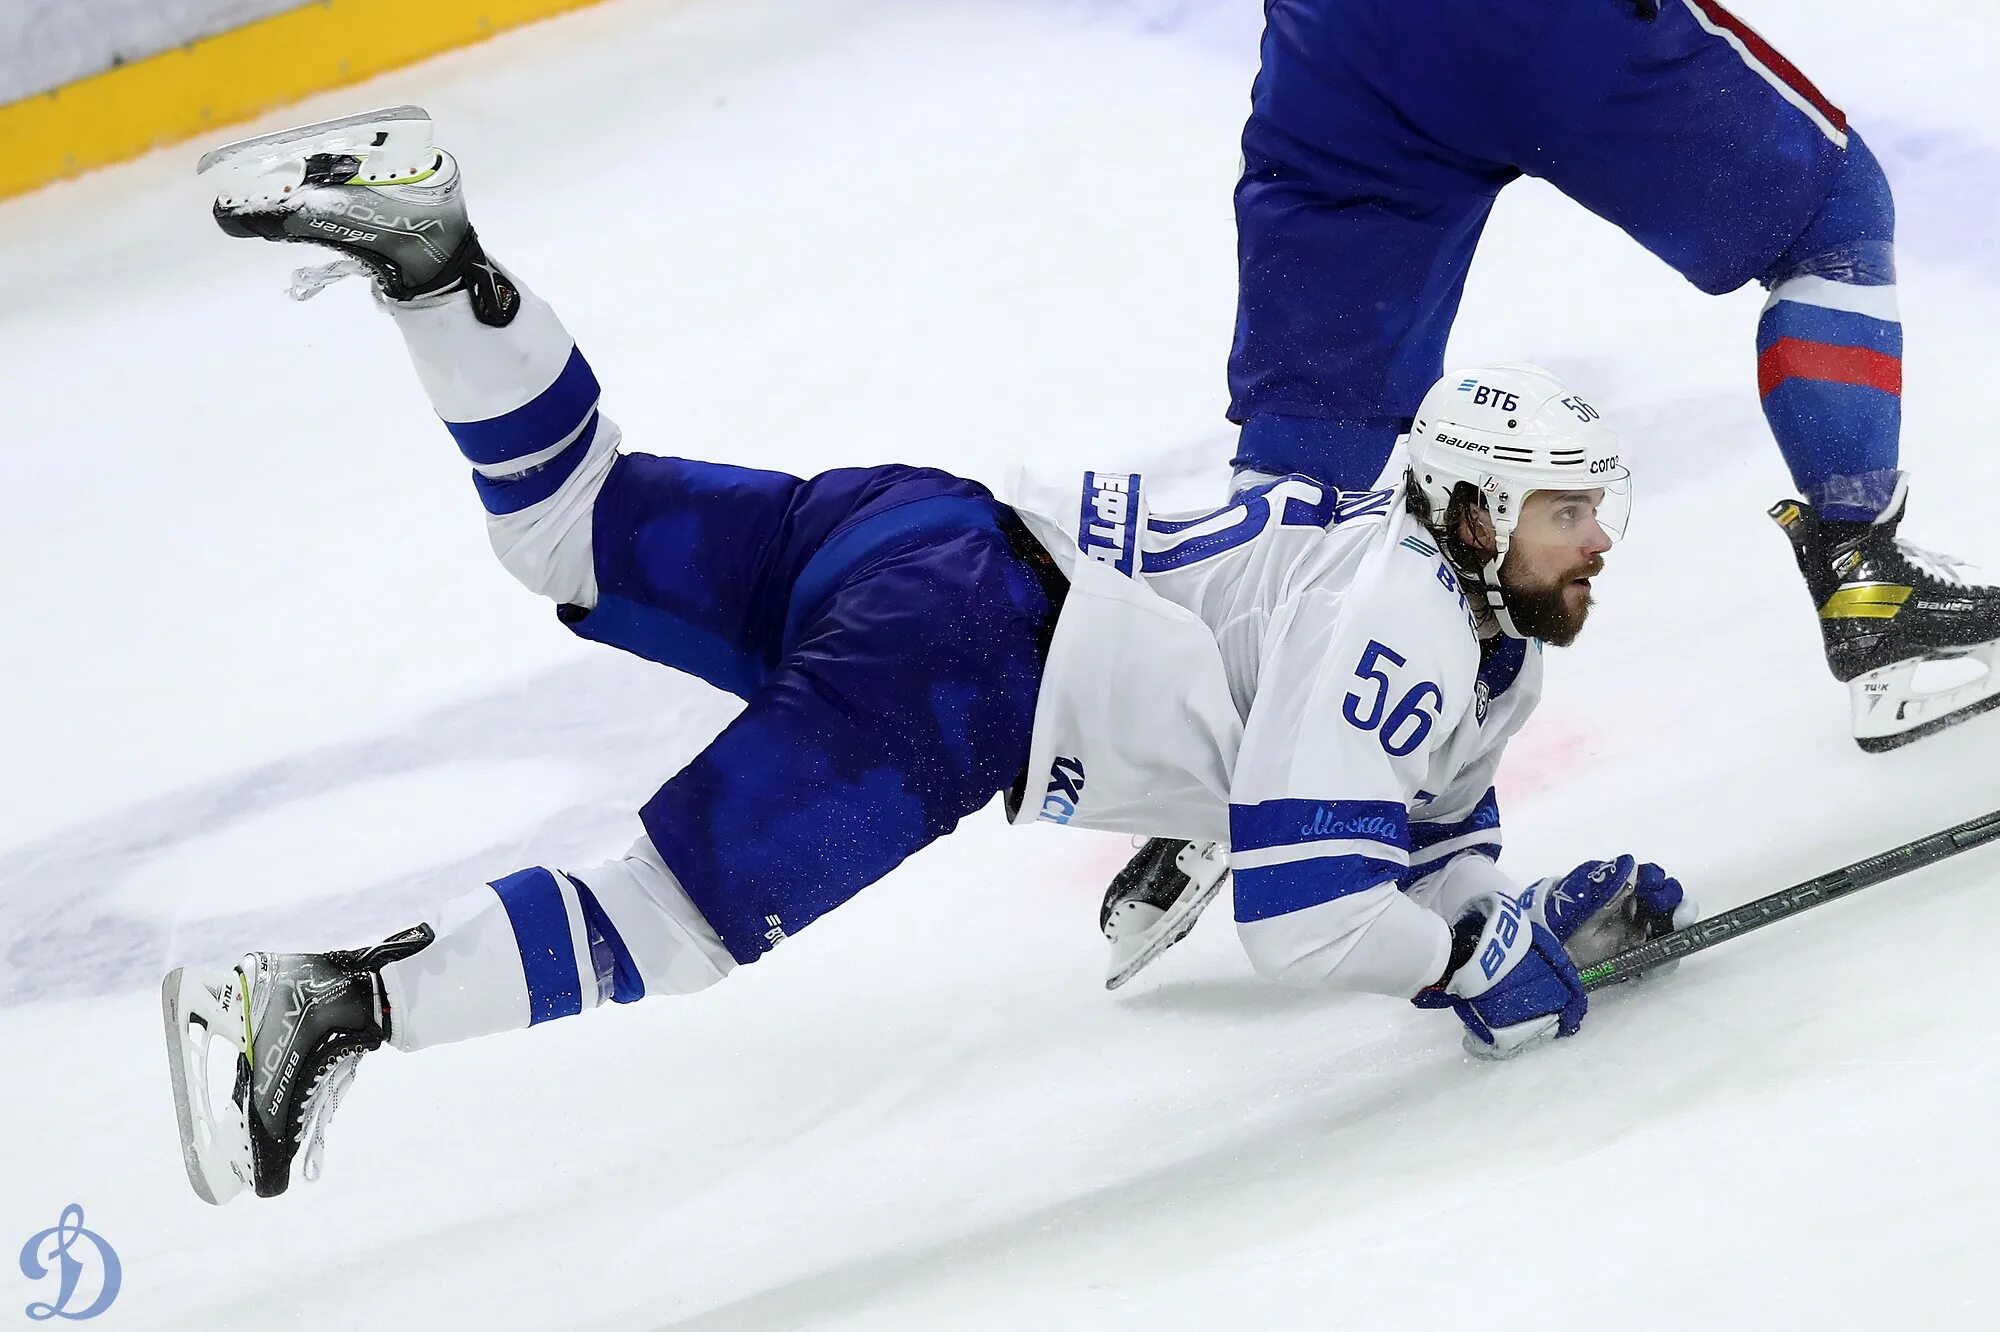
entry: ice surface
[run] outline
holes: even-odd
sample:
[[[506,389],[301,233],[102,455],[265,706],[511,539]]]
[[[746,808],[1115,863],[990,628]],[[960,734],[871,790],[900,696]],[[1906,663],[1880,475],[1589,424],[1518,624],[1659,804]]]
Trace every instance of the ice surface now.
[[[1251,979],[1222,914],[1116,998],[1102,992],[1096,894],[1128,849],[1120,838],[1005,828],[993,811],[718,990],[422,1055],[371,1057],[330,1138],[327,1181],[274,1203],[208,1209],[187,1190],[176,1149],[153,988],[169,963],[377,938],[463,886],[539,860],[589,864],[636,834],[631,810],[730,714],[720,694],[570,638],[493,564],[462,464],[357,283],[301,308],[278,293],[307,251],[229,242],[206,219],[194,144],[0,207],[0,362],[8,366],[5,757],[0,770],[0,1025],[9,1118],[0,1157],[0,1243],[20,1244],[75,1200],[124,1260],[125,1291],[100,1326],[165,1329],[1382,1328],[1987,1328],[2000,1089],[1980,948],[2000,918],[2000,858],[1982,851],[1700,957],[1667,983],[1601,998],[1580,1037],[1506,1067],[1471,1065],[1449,1020],[1392,1002],[1280,990]],[[893,458],[996,477],[1017,460],[1143,466],[1198,503],[1220,487],[1234,255],[1229,200],[1258,24],[1252,1],[614,0],[217,138],[405,100],[427,105],[465,164],[483,236],[563,311],[634,446],[800,470]],[[1854,749],[1784,542],[1761,512],[1787,485],[1756,408],[1751,343],[1758,293],[1710,299],[1546,188],[1525,182],[1501,198],[1454,352],[1543,359],[1591,394],[1631,442],[1640,504],[1582,644],[1551,659],[1549,700],[1502,770],[1511,867],[1524,876],[1630,848],[1670,866],[1716,909],[1995,806],[1997,716],[1880,758]],[[1985,109],[2000,31],[1988,5],[1746,2],[1744,9],[1851,112],[1900,185],[1913,538],[1996,565],[1991,395],[2000,135]],[[0,1322],[46,1292],[0,1261]]]

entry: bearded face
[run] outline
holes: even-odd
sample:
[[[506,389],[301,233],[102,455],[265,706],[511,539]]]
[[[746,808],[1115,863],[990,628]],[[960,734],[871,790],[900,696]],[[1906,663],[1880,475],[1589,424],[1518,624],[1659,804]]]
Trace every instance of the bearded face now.
[[[1521,633],[1557,646],[1569,646],[1582,630],[1592,604],[1592,581],[1604,568],[1603,556],[1613,543],[1596,516],[1604,493],[1600,490],[1536,491],[1526,499],[1499,572],[1510,615]]]
[[[1519,632],[1557,647],[1570,645],[1581,632],[1592,605],[1591,580],[1604,570],[1603,558],[1595,555],[1548,578],[1539,578],[1524,572],[1515,547],[1510,546],[1509,556],[1502,563],[1501,582],[1507,596],[1507,607]]]

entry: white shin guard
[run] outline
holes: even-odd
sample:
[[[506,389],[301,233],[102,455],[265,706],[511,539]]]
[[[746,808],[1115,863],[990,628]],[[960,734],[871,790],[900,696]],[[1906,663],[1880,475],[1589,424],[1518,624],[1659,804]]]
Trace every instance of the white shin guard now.
[[[420,381],[436,413],[448,424],[487,422],[529,409],[562,377],[577,348],[551,307],[507,269],[501,269],[520,291],[520,312],[508,326],[497,328],[479,322],[464,291],[407,303],[384,302],[404,339]],[[589,520],[597,495],[617,456],[621,435],[616,425],[586,404],[577,412],[575,428],[544,446],[497,462],[473,462],[473,471],[493,481],[526,476],[562,455],[586,431],[593,431],[586,457],[553,493],[528,508],[487,515],[488,537],[501,564],[529,589],[559,603],[593,607],[598,600]]]
[[[645,838],[625,857],[573,875],[548,870],[547,890],[560,895],[560,916],[552,909],[540,913],[541,927],[495,885],[485,885],[448,902],[430,923],[437,939],[415,956],[383,967],[382,980],[390,1012],[391,1041],[398,1049],[413,1050],[528,1026],[549,1016],[531,971],[544,970],[548,956],[568,952],[562,962],[575,987],[566,1011],[589,1011],[614,997],[611,973],[603,963],[605,945],[588,926],[579,885],[585,886],[623,947],[624,957],[646,995],[692,993],[719,982],[735,965],[727,950]]]

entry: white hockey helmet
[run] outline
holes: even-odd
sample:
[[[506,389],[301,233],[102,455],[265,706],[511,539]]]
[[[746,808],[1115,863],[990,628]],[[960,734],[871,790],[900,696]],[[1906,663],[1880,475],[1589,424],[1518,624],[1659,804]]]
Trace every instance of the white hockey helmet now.
[[[1500,588],[1499,572],[1527,497],[1537,490],[1602,491],[1596,521],[1614,541],[1622,537],[1630,509],[1630,474],[1620,461],[1618,440],[1596,410],[1545,369],[1524,363],[1497,362],[1446,374],[1422,399],[1408,439],[1408,469],[1437,521],[1442,522],[1457,484],[1469,483],[1483,499],[1495,533],[1495,553],[1479,575],[1488,608],[1506,633],[1519,637]]]

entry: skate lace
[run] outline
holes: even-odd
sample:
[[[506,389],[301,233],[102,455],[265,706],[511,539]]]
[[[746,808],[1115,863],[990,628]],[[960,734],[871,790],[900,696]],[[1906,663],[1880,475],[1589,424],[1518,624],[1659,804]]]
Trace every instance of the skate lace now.
[[[1960,587],[1968,586],[1970,582],[1966,575],[1972,573],[1976,567],[1971,562],[1949,555],[1929,550],[1898,539],[1895,543],[1899,553],[1925,573],[1941,582]]]
[[[335,1059],[322,1070],[304,1094],[298,1138],[303,1150],[301,1170],[306,1181],[317,1181],[321,1173],[324,1148],[324,1133],[346,1092],[353,1082],[362,1051],[351,1050]]]
[[[366,263],[356,258],[344,258],[325,264],[301,268],[294,271],[286,294],[296,301],[302,302],[310,300],[332,285],[350,276],[372,276],[372,271]]]

